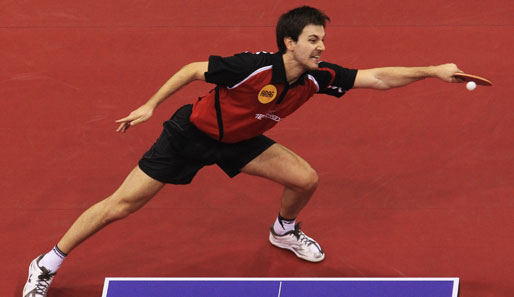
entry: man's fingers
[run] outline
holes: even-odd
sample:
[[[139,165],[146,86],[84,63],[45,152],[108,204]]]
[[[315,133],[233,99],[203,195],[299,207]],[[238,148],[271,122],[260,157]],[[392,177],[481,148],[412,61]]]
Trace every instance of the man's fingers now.
[[[121,124],[120,125],[116,131],[116,132],[120,132],[124,133],[126,131],[128,124],[127,126],[127,122],[124,122]]]
[[[131,121],[135,119],[135,117],[131,115],[130,115],[126,117],[115,121],[117,123]]]
[[[135,120],[130,122],[129,124],[130,126],[134,126],[144,121],[144,120],[143,118],[139,118]]]
[[[116,132],[120,132],[124,133],[129,127],[137,125],[146,120],[142,117],[135,119],[130,119],[130,117],[127,117],[127,118],[115,121],[118,122],[122,122],[116,131]]]

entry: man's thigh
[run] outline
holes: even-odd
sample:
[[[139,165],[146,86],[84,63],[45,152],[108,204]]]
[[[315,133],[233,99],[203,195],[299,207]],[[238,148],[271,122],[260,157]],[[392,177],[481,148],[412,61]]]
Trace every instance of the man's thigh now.
[[[129,174],[121,185],[115,192],[111,197],[128,203],[142,206],[156,194],[161,190],[164,185],[164,183],[154,179],[145,173],[137,166]]]
[[[263,177],[271,180],[286,186],[293,186],[291,187],[301,186],[309,182],[313,179],[317,179],[317,175],[313,168],[302,158],[298,155],[284,146],[277,143],[275,143],[241,169],[241,171],[247,174]]]

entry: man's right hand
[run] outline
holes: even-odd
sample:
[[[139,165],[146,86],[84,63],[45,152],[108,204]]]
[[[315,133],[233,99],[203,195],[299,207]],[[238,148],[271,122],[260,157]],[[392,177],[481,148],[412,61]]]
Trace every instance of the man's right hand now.
[[[461,80],[457,79],[454,75],[457,73],[462,73],[463,71],[458,68],[456,64],[452,63],[447,63],[449,64],[444,64],[436,66],[436,71],[435,75],[442,80],[446,82],[457,83],[464,82]]]

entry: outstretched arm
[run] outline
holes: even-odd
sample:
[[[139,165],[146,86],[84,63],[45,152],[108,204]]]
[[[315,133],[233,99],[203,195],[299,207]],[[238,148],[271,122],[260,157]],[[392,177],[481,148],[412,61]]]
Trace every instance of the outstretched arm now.
[[[208,62],[197,62],[186,65],[182,68],[171,77],[148,101],[137,109],[131,112],[127,117],[117,120],[116,123],[121,123],[116,132],[124,132],[131,126],[133,126],[148,120],[152,115],[155,108],[166,99],[184,86],[195,80],[205,80],[204,74],[208,69]]]
[[[455,64],[449,63],[436,66],[418,67],[391,67],[377,68],[362,70],[358,70],[354,85],[355,88],[366,88],[386,90],[387,89],[401,87],[422,79],[432,77],[436,77],[446,82],[462,82],[454,77],[454,73],[462,72]]]

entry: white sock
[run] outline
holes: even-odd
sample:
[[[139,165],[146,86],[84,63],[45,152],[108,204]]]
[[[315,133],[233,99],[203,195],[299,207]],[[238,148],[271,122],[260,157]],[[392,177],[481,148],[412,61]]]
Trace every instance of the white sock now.
[[[67,255],[59,249],[56,245],[53,249],[46,254],[44,256],[39,262],[39,267],[44,267],[52,273],[55,273],[59,268],[66,257]]]
[[[273,228],[275,232],[279,235],[283,235],[288,232],[294,230],[296,221],[296,218],[292,219],[293,220],[283,218],[279,214],[274,224]]]

